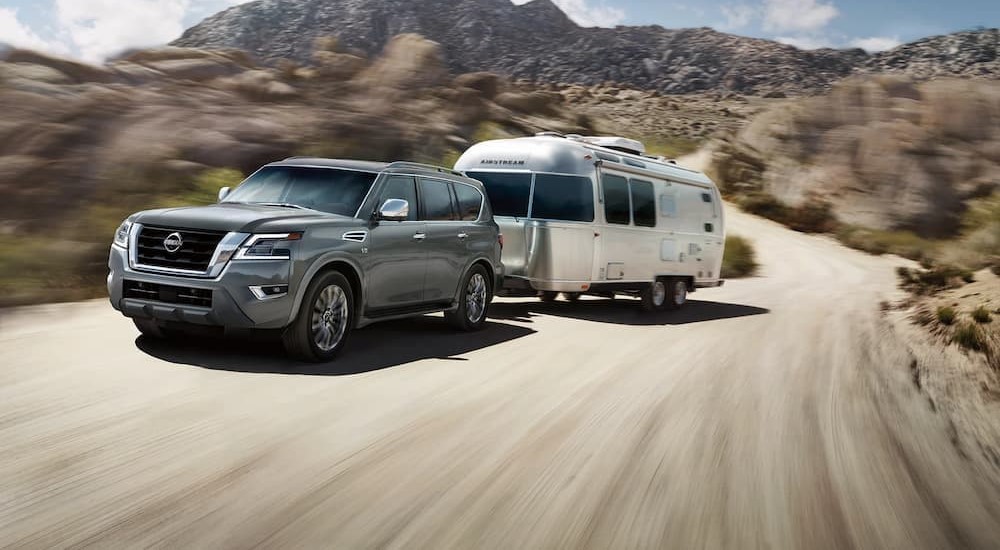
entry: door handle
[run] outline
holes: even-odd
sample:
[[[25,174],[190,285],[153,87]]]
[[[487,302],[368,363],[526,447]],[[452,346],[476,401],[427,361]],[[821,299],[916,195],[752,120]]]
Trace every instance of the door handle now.
[[[413,238],[415,240],[421,241],[426,238],[426,234],[421,232],[419,232],[415,234],[414,233]]]
[[[468,236],[468,234],[464,233],[460,233],[456,236],[461,240],[465,240]]]

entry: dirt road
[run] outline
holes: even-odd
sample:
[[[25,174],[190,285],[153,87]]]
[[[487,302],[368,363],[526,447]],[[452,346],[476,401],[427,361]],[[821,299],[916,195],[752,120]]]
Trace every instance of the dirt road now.
[[[435,316],[360,330],[338,364],[283,373],[294,366],[267,345],[248,343],[166,346],[138,339],[136,330],[102,301],[21,310],[0,318],[0,546],[47,548],[72,546],[200,548],[297,547],[358,548],[997,548],[1000,544],[1000,486],[997,474],[955,447],[947,423],[918,392],[910,377],[910,358],[898,334],[883,320],[878,304],[894,295],[893,261],[861,255],[822,238],[794,234],[771,223],[733,213],[730,231],[754,238],[764,267],[761,276],[698,292],[685,311],[646,317],[633,301],[586,300],[576,304],[504,299],[493,305],[491,328],[474,336],[453,335]]]

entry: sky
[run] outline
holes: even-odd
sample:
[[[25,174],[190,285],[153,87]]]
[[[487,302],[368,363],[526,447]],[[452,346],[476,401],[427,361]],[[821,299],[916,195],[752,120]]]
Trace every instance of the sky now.
[[[735,34],[773,39],[807,49],[822,47],[860,47],[870,51],[880,51],[924,37],[980,27],[1000,27],[1000,0],[769,0],[553,0],[577,23],[586,26],[656,24],[669,28],[699,27],[706,26]],[[177,37],[187,28],[216,12],[248,0],[0,0],[0,42],[93,62],[99,62],[126,49],[164,44]],[[520,5],[527,0],[512,0]]]

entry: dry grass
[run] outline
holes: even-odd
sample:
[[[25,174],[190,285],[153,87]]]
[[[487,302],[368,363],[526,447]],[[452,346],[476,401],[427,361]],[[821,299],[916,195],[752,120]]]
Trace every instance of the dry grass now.
[[[956,317],[956,313],[953,307],[945,306],[937,309],[936,315],[938,320],[940,324],[951,326],[954,322]]]

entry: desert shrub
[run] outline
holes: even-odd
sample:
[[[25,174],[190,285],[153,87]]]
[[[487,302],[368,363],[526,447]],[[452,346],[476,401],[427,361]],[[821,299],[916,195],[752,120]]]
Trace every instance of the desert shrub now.
[[[970,350],[979,351],[984,351],[986,348],[986,341],[981,330],[977,325],[970,323],[966,323],[956,329],[953,337],[953,341],[962,347]]]
[[[954,308],[947,306],[937,308],[937,318],[940,323],[944,325],[951,325],[955,322],[956,313]]]
[[[815,197],[808,199],[799,206],[790,206],[770,194],[762,192],[753,192],[738,198],[738,204],[744,211],[776,221],[797,231],[812,233],[820,233],[834,231],[839,226],[831,206],[828,202]]]
[[[721,272],[721,277],[727,279],[745,277],[753,275],[759,267],[756,261],[756,254],[752,244],[750,241],[742,237],[734,235],[726,236],[725,248]]]
[[[798,206],[787,209],[786,214],[788,218],[784,223],[794,230],[809,233],[823,233],[835,230],[837,226],[837,221],[832,209],[831,204],[821,199],[813,197]]]
[[[923,238],[910,231],[894,231],[878,230],[849,225],[841,225],[835,233],[841,242],[848,246],[874,255],[893,254],[917,261],[926,262],[925,269],[934,266],[928,255],[934,253],[939,246],[937,242]]]
[[[986,307],[981,305],[972,311],[971,315],[974,321],[978,323],[989,323],[991,320],[991,315],[989,311]]]
[[[767,193],[758,192],[748,194],[742,197],[737,201],[740,208],[749,213],[764,217],[782,223],[788,218],[788,206],[774,196]]]

